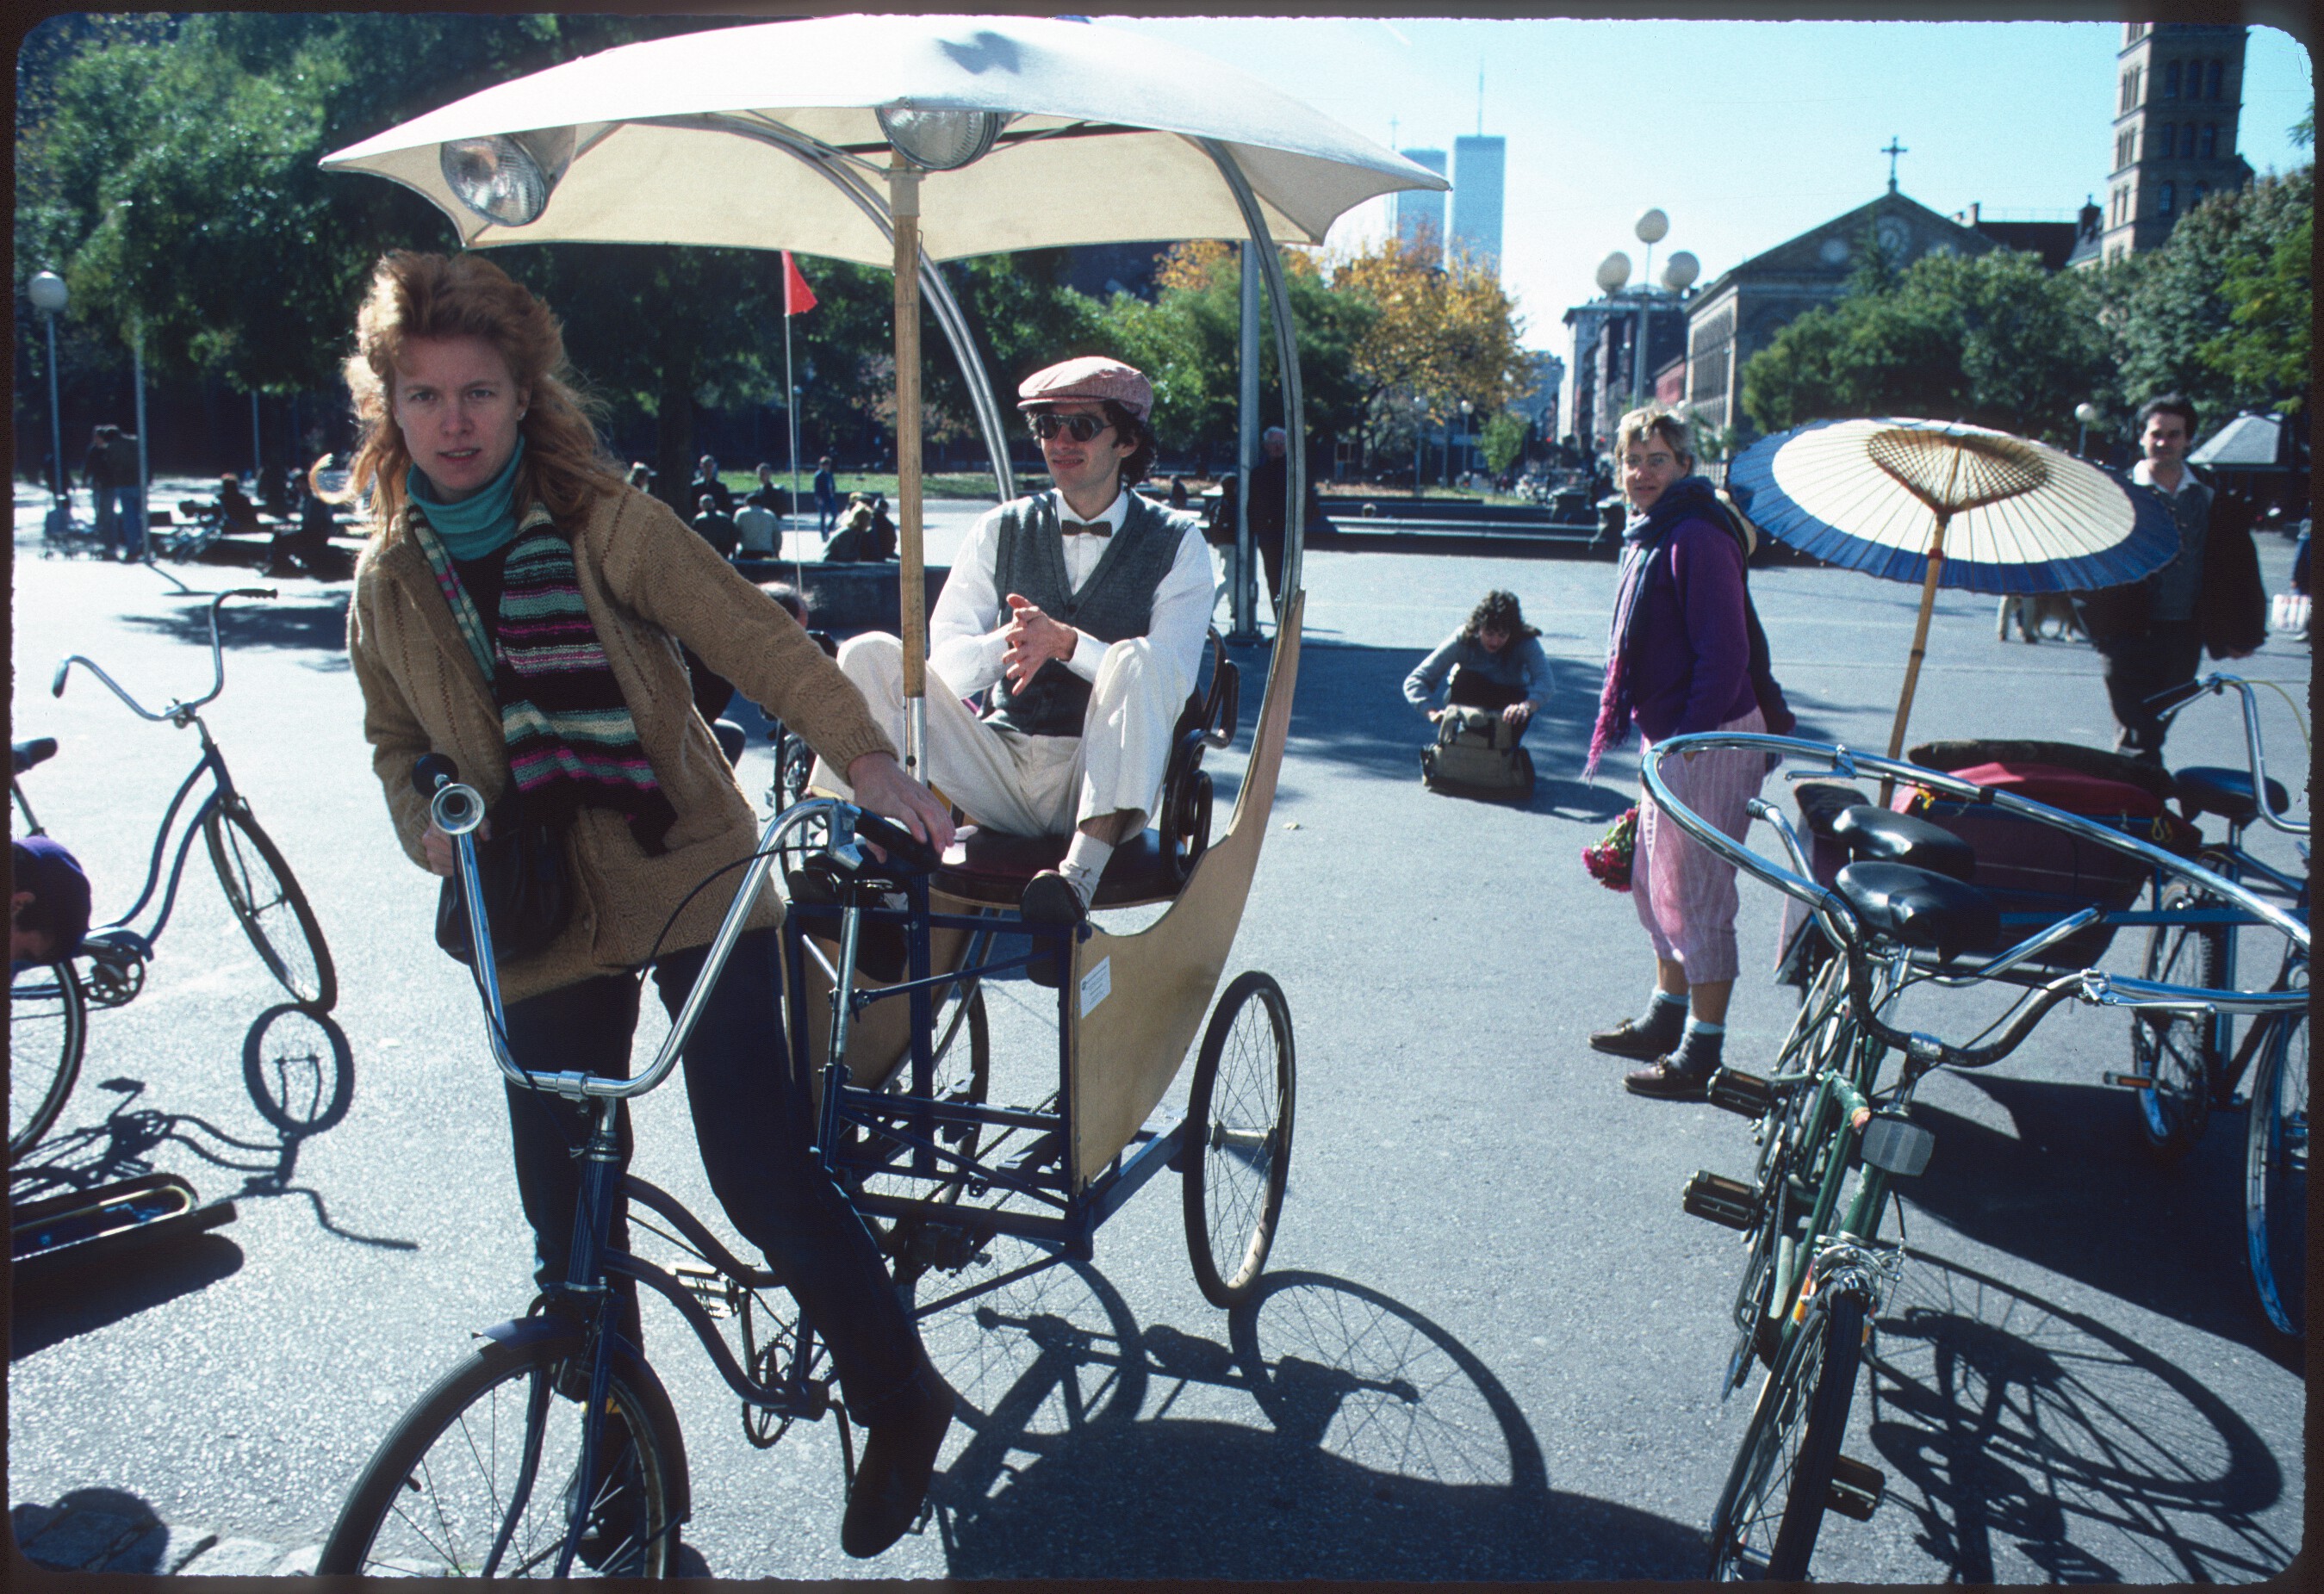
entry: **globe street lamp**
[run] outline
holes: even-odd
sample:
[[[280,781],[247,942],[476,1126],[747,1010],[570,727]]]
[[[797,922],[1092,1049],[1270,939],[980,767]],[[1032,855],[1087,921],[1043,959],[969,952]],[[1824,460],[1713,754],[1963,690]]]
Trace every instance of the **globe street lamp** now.
[[[52,494],[55,501],[48,519],[51,530],[69,530],[72,525],[70,502],[66,481],[65,458],[62,450],[55,320],[69,303],[69,291],[63,279],[52,271],[44,270],[34,274],[27,283],[27,296],[34,307],[44,314],[47,325],[48,374],[51,401],[52,443]]]
[[[2087,457],[2086,445],[2088,429],[2099,417],[2099,410],[2094,403],[2084,401],[2076,406],[2074,413],[2079,424],[2076,455],[2078,458]]]

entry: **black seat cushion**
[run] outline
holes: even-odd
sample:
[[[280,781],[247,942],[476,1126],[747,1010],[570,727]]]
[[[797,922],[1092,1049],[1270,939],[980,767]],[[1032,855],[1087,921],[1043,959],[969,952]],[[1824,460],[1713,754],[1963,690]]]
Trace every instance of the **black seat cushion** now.
[[[1794,788],[1794,801],[1803,825],[1812,835],[1823,836],[1833,834],[1833,825],[1840,814],[1849,807],[1868,803],[1869,799],[1864,792],[1853,787],[1830,782],[1803,782]]]
[[[1967,951],[1993,945],[2001,935],[1998,912],[1990,898],[1972,886],[1924,869],[1899,863],[1869,861],[1849,864],[1840,871],[1834,888],[1869,929],[1910,947],[1932,952],[1948,962]]]
[[[1832,822],[1831,834],[1848,845],[1853,861],[1903,863],[1967,882],[1975,871],[1975,854],[1968,843],[1951,832],[1929,822],[1864,803],[1844,809]]]
[[[972,901],[1014,907],[1033,875],[1059,867],[1071,839],[1069,834],[1029,837],[979,828],[946,851],[943,867],[930,878],[936,889]],[[1093,906],[1096,908],[1128,907],[1173,899],[1180,889],[1158,831],[1149,828],[1117,846],[1101,876]]]
[[[2211,767],[2193,767],[2173,771],[2173,780],[2182,810],[2190,820],[2205,813],[2216,815],[2233,824],[2246,824],[2259,816],[2251,774],[2246,770]],[[2281,815],[2289,804],[2284,788],[2272,778],[2267,781],[2269,810]]]

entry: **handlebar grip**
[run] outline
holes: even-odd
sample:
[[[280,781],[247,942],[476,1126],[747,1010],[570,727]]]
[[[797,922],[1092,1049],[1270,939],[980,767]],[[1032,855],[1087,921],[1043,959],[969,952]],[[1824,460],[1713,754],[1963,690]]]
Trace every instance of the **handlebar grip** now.
[[[271,601],[279,597],[279,589],[270,588],[244,588],[230,590],[221,594],[222,597],[240,597]]]
[[[415,790],[424,797],[432,797],[440,786],[458,780],[458,774],[456,762],[444,754],[431,751],[420,759],[413,767],[411,778]]]
[[[941,866],[941,855],[895,822],[866,810],[859,810],[854,827],[858,835],[875,843],[918,871],[933,871]]]
[[[60,698],[64,691],[72,662],[72,659],[69,657],[59,663],[51,683],[51,696]]]

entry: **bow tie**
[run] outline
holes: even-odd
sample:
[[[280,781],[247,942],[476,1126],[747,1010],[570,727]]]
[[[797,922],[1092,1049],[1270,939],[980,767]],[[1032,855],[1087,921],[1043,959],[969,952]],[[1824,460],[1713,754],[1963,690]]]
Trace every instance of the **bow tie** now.
[[[1102,521],[1087,523],[1061,518],[1060,528],[1063,536],[1069,537],[1084,534],[1101,538],[1107,538],[1111,536],[1112,529],[1110,523]]]

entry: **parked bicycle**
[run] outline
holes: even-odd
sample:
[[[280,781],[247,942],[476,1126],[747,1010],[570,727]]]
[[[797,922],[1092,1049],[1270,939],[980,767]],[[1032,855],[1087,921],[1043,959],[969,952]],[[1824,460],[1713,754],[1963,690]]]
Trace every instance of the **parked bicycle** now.
[[[312,908],[276,844],[259,825],[198,710],[220,696],[225,683],[217,612],[231,598],[272,599],[272,589],[240,589],[214,595],[207,613],[213,671],[212,687],[200,697],[148,710],[89,659],[74,654],[60,664],[51,689],[61,697],[73,665],[84,667],[143,719],[196,730],[201,751],[157,824],[147,874],[134,902],[117,917],[90,931],[69,959],[15,971],[12,979],[9,1156],[12,1162],[36,1143],[60,1112],[77,1078],[86,1037],[87,1010],[124,1005],[142,990],[154,950],[174,911],[188,858],[197,835],[202,839],[230,909],[269,972],[300,1008],[320,1015],[336,1005],[337,978],[329,950]],[[12,796],[29,834],[45,834],[27,797],[21,777],[58,751],[53,738],[14,744]],[[150,923],[136,924],[152,905]]]
[[[2196,986],[2074,969],[2052,975],[2035,972],[2046,952],[2107,920],[2103,908],[2082,908],[1982,962],[1969,955],[1999,941],[2002,917],[1989,897],[1962,880],[1964,844],[1936,826],[1868,806],[1849,810],[1857,855],[1829,889],[1818,884],[1799,837],[1774,806],[1757,801],[1752,812],[1774,825],[1794,868],[1779,867],[1729,837],[1672,797],[1656,765],[1668,754],[1732,747],[1820,760],[1836,776],[1883,775],[2051,825],[2197,887],[2279,933],[2305,957],[2306,924],[2245,887],[2118,830],[1933,770],[1783,737],[1711,734],[1673,738],[1647,763],[1646,784],[1674,823],[1724,860],[1806,903],[1833,949],[1772,1078],[1726,1069],[1712,1083],[1713,1101],[1761,1118],[1760,1180],[1754,1185],[1699,1173],[1686,1188],[1686,1209],[1749,1235],[1750,1259],[1737,1315],[1744,1338],[1728,1370],[1730,1389],[1755,1357],[1769,1367],[1712,1518],[1711,1574],[1722,1579],[1804,1578],[1827,1511],[1868,1520],[1886,1487],[1879,1469],[1840,1453],[1858,1369],[1881,1306],[1904,1267],[1905,1250],[1879,1231],[1895,1181],[1921,1172],[1933,1149],[1933,1135],[1909,1114],[1914,1088],[1937,1067],[1983,1068],[2008,1056],[2060,1001],[2153,1009],[2288,1015],[2305,1007],[2305,990]],[[2006,981],[2024,992],[1997,1039],[1967,1046],[1898,1028],[1889,1018],[1904,990],[1929,981],[1957,985]],[[1903,1059],[1895,1079],[1883,1084],[1882,1066],[1892,1053]]]

